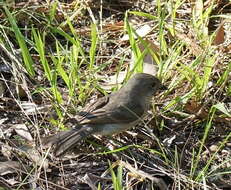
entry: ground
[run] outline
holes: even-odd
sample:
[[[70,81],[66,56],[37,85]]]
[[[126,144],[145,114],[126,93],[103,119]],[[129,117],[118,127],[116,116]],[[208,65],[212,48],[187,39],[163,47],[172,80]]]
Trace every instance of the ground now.
[[[115,0],[95,1],[89,0],[81,1],[18,1],[14,0],[0,3],[0,115],[0,189],[162,189],[231,189],[231,68],[230,55],[231,47],[230,2],[217,0],[197,1],[145,1]],[[75,126],[76,122],[68,122],[87,104],[120,88],[135,72],[144,72],[155,75],[167,86],[167,90],[153,97],[152,106],[145,119],[133,129],[111,137],[91,137],[78,143],[75,148],[62,157],[53,156],[53,147],[44,145],[44,138]]]

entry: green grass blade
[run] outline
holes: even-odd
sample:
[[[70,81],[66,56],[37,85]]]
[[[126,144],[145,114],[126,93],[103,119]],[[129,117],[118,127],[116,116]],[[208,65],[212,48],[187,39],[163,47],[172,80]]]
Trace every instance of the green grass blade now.
[[[96,49],[98,38],[97,32],[97,28],[95,24],[92,24],[91,31],[91,40],[90,55],[90,61],[89,70],[92,70],[93,68],[93,67],[95,60]]]
[[[30,76],[34,76],[35,74],[35,72],[33,66],[33,61],[31,56],[29,52],[29,50],[26,44],[25,39],[17,25],[15,18],[13,16],[7,8],[8,7],[4,6],[4,9],[8,18],[8,20],[10,23],[12,27],[21,50],[24,63],[25,67],[27,71],[30,75]]]

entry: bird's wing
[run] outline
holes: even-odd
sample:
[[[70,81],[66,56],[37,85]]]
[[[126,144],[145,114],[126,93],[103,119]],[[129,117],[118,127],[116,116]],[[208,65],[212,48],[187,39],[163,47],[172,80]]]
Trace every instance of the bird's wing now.
[[[89,112],[86,114],[84,119],[80,123],[84,125],[85,124],[104,124],[113,123],[111,124],[120,123],[129,123],[141,118],[144,113],[144,111],[141,106],[140,106],[135,103],[131,106],[127,106],[120,105],[119,103],[117,104],[112,106],[108,105],[99,109],[97,109],[91,112]]]
[[[79,112],[76,117],[76,118],[80,124],[81,122],[82,124],[83,119],[84,121],[87,116],[88,118],[89,113],[92,113],[96,111],[97,110],[101,109],[106,105],[108,104],[109,100],[109,99],[111,95],[107,95],[109,96],[105,96],[98,99],[94,102],[88,105],[84,108],[83,107],[83,111]]]

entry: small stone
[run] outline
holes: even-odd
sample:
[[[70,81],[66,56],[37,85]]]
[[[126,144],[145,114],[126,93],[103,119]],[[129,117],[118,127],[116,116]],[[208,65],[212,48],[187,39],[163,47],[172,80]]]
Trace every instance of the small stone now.
[[[216,145],[211,145],[209,148],[210,151],[212,152],[216,152],[218,150],[218,146]]]

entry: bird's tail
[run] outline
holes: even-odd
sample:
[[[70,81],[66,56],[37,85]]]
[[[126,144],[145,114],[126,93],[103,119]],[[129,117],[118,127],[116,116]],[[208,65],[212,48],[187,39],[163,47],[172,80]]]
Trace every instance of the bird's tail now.
[[[85,138],[91,134],[91,129],[90,131],[88,127],[84,127],[80,128],[74,128],[68,131],[60,132],[57,134],[46,138],[44,145],[45,144],[54,145],[55,147],[54,153],[56,156],[60,156],[62,155],[75,146],[77,142]]]

